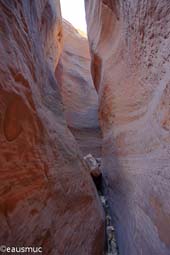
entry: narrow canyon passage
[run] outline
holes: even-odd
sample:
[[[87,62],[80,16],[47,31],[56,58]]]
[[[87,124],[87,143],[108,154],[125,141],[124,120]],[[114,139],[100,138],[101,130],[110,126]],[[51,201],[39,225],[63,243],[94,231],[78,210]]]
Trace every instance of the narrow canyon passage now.
[[[87,25],[87,34],[64,19],[59,0],[0,0],[0,206],[0,254],[35,254],[35,250],[44,255],[170,255],[170,249],[170,94],[170,0],[95,0],[73,1],[64,0],[68,15],[74,9],[74,20],[83,14],[75,8],[83,3]]]
[[[61,93],[64,106],[64,111],[68,127],[75,138],[79,146],[81,154],[83,155],[84,161],[87,165],[89,169],[89,172],[93,180],[103,207],[105,216],[105,247],[103,251],[104,254],[117,255],[117,250],[113,225],[111,222],[111,218],[108,203],[105,195],[107,187],[104,183],[101,167],[101,158],[102,136],[98,120],[98,96],[92,80],[90,66],[91,59],[89,50],[88,39],[80,34],[67,20],[63,20],[63,50],[55,73]]]
[[[68,128],[69,128],[76,139],[83,155],[84,156],[90,153],[96,157],[101,157],[101,148],[102,138],[98,120],[98,96],[93,84],[90,68],[91,61],[88,42],[87,37],[83,36],[67,21],[63,19],[63,50],[60,59],[59,63],[57,66],[55,74],[61,93],[64,106],[64,112]]]

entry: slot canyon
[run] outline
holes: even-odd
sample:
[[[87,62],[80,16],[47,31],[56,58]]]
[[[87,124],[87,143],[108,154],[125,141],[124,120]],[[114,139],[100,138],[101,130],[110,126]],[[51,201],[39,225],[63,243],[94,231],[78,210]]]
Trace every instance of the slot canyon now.
[[[87,26],[87,36],[62,17],[60,0],[0,0],[0,225],[0,254],[32,254],[39,253],[45,255],[170,255],[170,45],[170,0],[84,0]],[[41,251],[33,251],[31,247],[40,247]]]

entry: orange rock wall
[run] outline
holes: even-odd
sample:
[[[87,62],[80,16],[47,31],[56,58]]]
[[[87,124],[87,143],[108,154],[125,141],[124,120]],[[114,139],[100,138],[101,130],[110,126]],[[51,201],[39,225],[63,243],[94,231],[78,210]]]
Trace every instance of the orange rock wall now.
[[[161,1],[155,0],[148,1],[114,0],[97,0],[91,1],[85,0],[88,31],[92,59],[91,68],[94,82],[99,94],[99,102],[100,106],[99,113],[103,136],[103,168],[108,184],[108,194],[115,223],[120,255],[170,255],[170,185],[169,181],[170,175],[170,74],[170,3],[166,0]]]
[[[59,60],[62,49],[62,24],[59,1],[54,0],[18,1],[12,1],[0,0],[0,7],[0,136],[0,220],[1,224],[0,231],[0,244],[12,246],[42,246],[44,255],[79,254],[87,255],[92,254],[102,254],[103,244],[103,213],[92,181],[84,165],[74,138],[67,127],[63,112],[60,93],[54,75],[54,71]]]

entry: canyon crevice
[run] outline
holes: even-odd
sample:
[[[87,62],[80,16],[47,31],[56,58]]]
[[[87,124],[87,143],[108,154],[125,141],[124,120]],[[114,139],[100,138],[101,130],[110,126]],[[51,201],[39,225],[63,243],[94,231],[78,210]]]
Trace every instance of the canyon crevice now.
[[[83,155],[90,153],[97,157],[101,157],[101,132],[99,127],[98,118],[98,97],[95,89],[93,83],[90,70],[90,56],[88,43],[87,38],[81,36],[79,32],[68,22],[64,20],[63,25],[63,42],[64,46],[59,63],[56,69],[56,78],[58,82],[61,92],[63,100],[65,116],[68,126],[71,131],[75,137],[79,145]]]

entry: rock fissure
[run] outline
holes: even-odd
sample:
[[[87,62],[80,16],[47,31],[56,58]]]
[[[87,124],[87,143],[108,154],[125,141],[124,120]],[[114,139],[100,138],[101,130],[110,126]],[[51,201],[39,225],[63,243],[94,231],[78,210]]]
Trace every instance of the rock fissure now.
[[[107,190],[107,186],[102,174],[101,165],[101,158],[96,158],[96,159],[90,154],[89,154],[84,157],[84,160],[88,167],[89,171],[97,190],[98,195],[100,199],[105,215],[105,245],[103,255],[118,255],[118,249],[115,236],[115,229],[113,225],[113,221],[111,215],[111,213],[108,201],[106,198]]]

